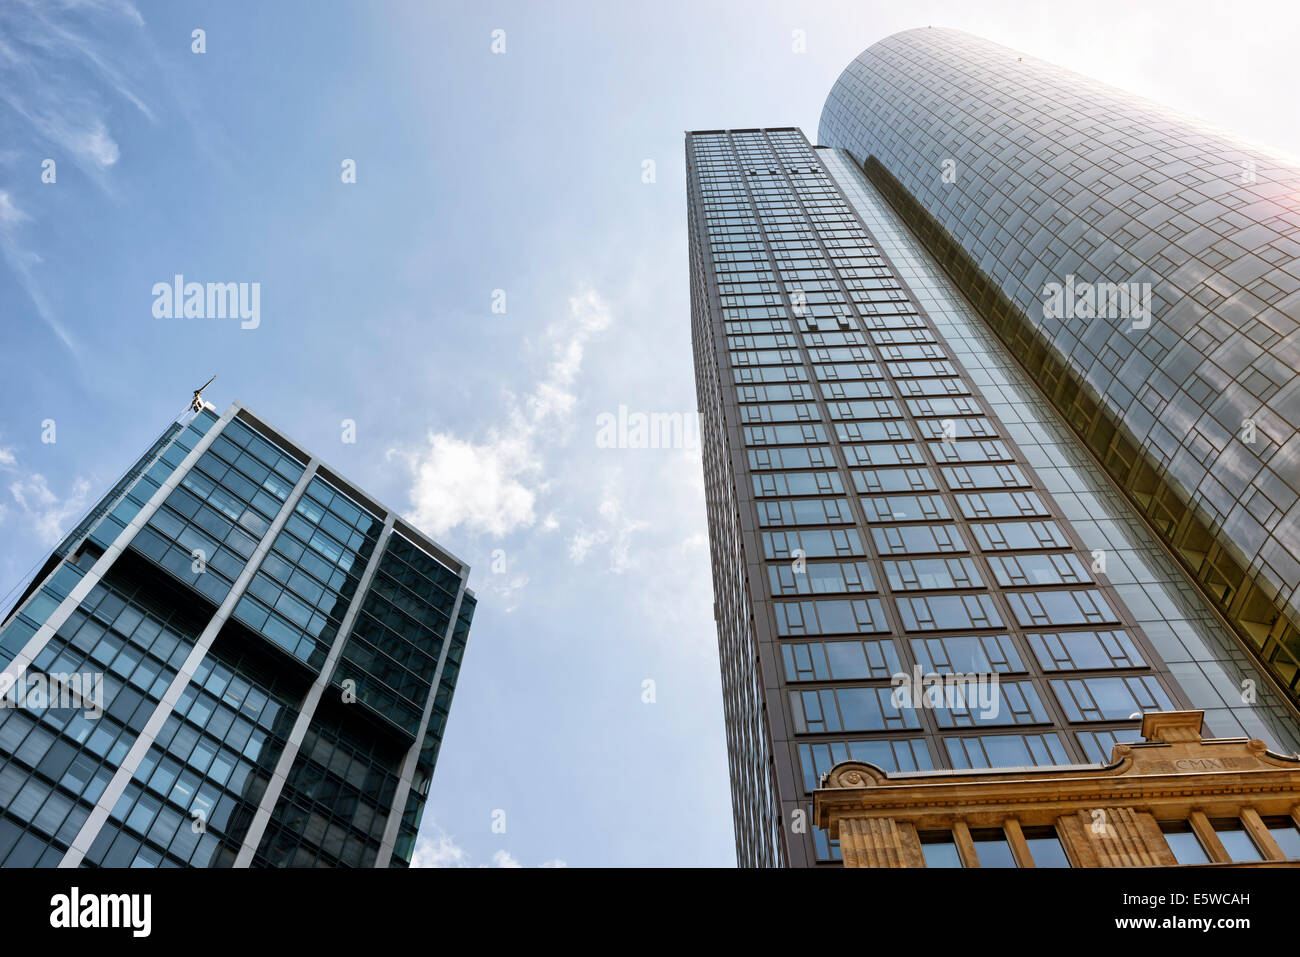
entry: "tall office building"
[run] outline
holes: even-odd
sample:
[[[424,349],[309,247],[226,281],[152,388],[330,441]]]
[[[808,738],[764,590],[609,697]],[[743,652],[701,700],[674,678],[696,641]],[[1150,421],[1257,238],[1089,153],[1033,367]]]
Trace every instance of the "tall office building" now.
[[[236,402],[221,415],[207,405],[170,426],[47,560],[0,629],[7,707],[0,709],[0,861],[5,866],[407,866],[411,856],[475,607],[465,565]]]
[[[809,822],[810,796],[831,766],[852,759],[897,772],[1108,763],[1114,744],[1138,741],[1143,712],[1201,709],[1211,736],[1258,738],[1283,755],[1300,750],[1292,649],[1297,545],[1296,347],[1300,174],[1145,103],[960,33],[920,29],[888,38],[862,54],[837,82],[823,112],[820,149],[794,128],[695,131],[687,135],[692,320],[738,860],[745,865],[835,864],[839,849]],[[927,674],[967,676],[981,692],[924,700],[913,680]],[[1102,282],[1118,290],[1096,309]]]

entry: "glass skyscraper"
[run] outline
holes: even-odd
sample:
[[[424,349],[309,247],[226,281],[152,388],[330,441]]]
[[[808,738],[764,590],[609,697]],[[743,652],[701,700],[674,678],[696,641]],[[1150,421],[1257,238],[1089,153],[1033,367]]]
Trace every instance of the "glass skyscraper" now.
[[[49,558],[0,628],[6,695],[0,713],[0,862],[5,866],[310,866],[405,867],[410,860],[475,607],[465,565],[236,402],[220,415],[208,405],[172,424]]]
[[[1298,554],[1295,516],[1294,398],[1297,363],[1288,357],[1297,279],[1276,266],[1298,221],[1278,185],[1288,175],[1267,156],[1187,159],[1206,134],[1152,107],[1065,73],[954,31],[916,30],[883,40],[856,60],[830,93],[817,149],[796,128],[698,131],[687,135],[692,321],[738,859],[742,865],[833,865],[839,852],[808,820],[809,794],[834,763],[852,759],[903,772],[1108,762],[1113,744],[1136,740],[1143,711],[1203,709],[1208,734],[1259,738],[1282,754],[1300,750],[1287,614],[1300,574],[1281,556]],[[1152,284],[1151,312],[1044,321],[1044,286],[1078,283]],[[897,691],[910,675],[966,675],[985,686],[993,707],[976,707],[969,696],[916,708]],[[1202,260],[1211,246],[1197,229],[1233,231],[1239,255],[1190,266],[1174,257],[1178,229],[1195,235]],[[1164,277],[1209,277],[1222,295],[1185,306]],[[1233,305],[1244,301],[1225,276],[1269,304],[1250,322]],[[1255,177],[1244,202],[1229,198],[1228,164]],[[1251,515],[1262,531],[1233,552],[1241,513]],[[1256,423],[1247,451],[1230,448],[1243,419]],[[1261,268],[1248,276],[1234,264],[1250,250]],[[1212,493],[1210,479],[1232,490],[1235,506]],[[1251,215],[1268,224],[1268,234],[1248,232]],[[1194,332],[1212,328],[1218,346]]]

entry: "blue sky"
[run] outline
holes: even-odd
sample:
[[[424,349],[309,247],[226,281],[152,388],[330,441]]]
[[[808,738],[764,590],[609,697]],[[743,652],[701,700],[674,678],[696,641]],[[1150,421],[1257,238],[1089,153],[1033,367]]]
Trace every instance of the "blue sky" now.
[[[697,128],[798,125],[814,137],[822,103],[837,75],[860,50],[895,31],[930,23],[968,30],[1161,101],[1295,156],[1300,154],[1291,43],[1300,25],[1291,5],[1252,5],[1248,16],[1223,18],[1218,4],[1089,3],[1086,24],[1053,5],[1027,11],[1022,3],[378,3],[312,2],[131,3],[126,0],[4,1],[0,10],[0,592],[17,583],[205,382],[219,409],[236,397],[471,562],[479,606],[418,850],[422,864],[733,865],[734,858],[701,473],[697,450],[599,448],[596,417],[619,410],[693,414],[682,131]],[[154,318],[152,286],[179,273],[194,281],[261,283],[261,323]],[[192,30],[205,30],[206,53],[192,53]],[[341,182],[341,163],[356,162],[356,183]],[[492,31],[505,31],[505,54],[492,53]],[[56,182],[42,183],[43,160],[55,160]],[[343,442],[343,419],[356,421],[356,443]],[[492,312],[493,290],[505,290],[505,314]],[[55,442],[41,442],[44,421],[53,419]]]

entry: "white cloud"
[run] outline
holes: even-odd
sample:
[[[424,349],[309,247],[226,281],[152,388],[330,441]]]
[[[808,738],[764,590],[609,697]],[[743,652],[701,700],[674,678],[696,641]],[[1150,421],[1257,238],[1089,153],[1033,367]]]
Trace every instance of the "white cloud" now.
[[[77,135],[74,149],[101,167],[113,166],[120,158],[120,152],[117,144],[108,133],[106,128],[101,122],[92,129],[84,131]]]
[[[473,867],[469,854],[455,842],[453,838],[435,826],[436,835],[429,837],[422,835],[418,838],[411,860],[411,867],[428,868]],[[500,849],[493,853],[490,863],[476,866],[502,868],[520,868],[525,867],[508,850]],[[566,867],[567,863],[558,858],[543,863],[538,867],[547,868]]]
[[[531,579],[526,575],[513,575],[509,577],[493,574],[486,579],[485,591],[493,597],[494,605],[504,613],[512,613],[518,606],[519,600],[525,587]]]
[[[679,547],[682,552],[687,553],[697,551],[707,551],[709,547],[709,543],[708,536],[703,532],[696,532],[689,535],[681,541]]]
[[[563,442],[577,400],[573,392],[590,338],[608,327],[612,317],[596,292],[583,288],[569,300],[569,316],[547,330],[553,353],[544,376],[525,396],[510,395],[507,425],[490,429],[480,443],[446,432],[430,432],[425,449],[389,453],[406,459],[414,477],[409,495],[414,506],[407,519],[436,537],[457,527],[501,537],[520,527],[531,527],[536,520],[535,509],[538,494],[546,488],[544,460],[538,448],[545,442]]]
[[[56,544],[69,531],[71,526],[86,510],[90,486],[85,479],[76,479],[71,492],[66,498],[60,498],[50,489],[44,476],[38,473],[32,473],[9,484],[10,495],[21,513],[42,541],[50,545]]]
[[[15,206],[9,193],[5,191],[0,191],[0,223],[7,223],[11,224],[26,220],[30,218]]]
[[[492,432],[485,443],[478,444],[458,438],[454,434],[429,432],[427,449],[411,458],[414,480],[410,493],[414,508],[408,519],[417,526],[437,537],[460,525],[501,537],[516,527],[532,525],[536,491],[524,484],[527,476],[537,472],[540,466],[524,430],[504,433]]]
[[[632,534],[649,528],[649,523],[643,520],[628,517],[620,500],[611,492],[607,490],[596,510],[602,525],[589,529],[584,522],[569,540],[569,558],[575,564],[582,564],[595,545],[608,546],[609,571],[620,575],[635,564],[631,557]]]
[[[116,164],[120,156],[120,150],[103,120],[93,114],[93,107],[77,101],[76,97],[53,103],[44,108],[33,108],[13,94],[0,93],[0,97],[17,113],[26,119],[41,137],[72,155],[75,160],[92,175],[92,179],[107,191],[109,183],[97,174]]]
[[[12,447],[6,447],[0,446],[0,467],[11,469],[16,467],[16,456]]]
[[[455,843],[449,835],[440,832],[435,838],[419,837],[413,852],[410,866],[422,868],[463,867],[468,866],[468,857],[465,851]]]
[[[574,564],[582,564],[591,548],[598,541],[598,537],[594,534],[578,531],[570,538],[569,557]]]

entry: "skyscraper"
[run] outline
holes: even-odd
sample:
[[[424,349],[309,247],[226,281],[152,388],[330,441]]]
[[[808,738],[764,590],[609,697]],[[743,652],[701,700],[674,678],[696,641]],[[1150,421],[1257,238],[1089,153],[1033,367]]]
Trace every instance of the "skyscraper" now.
[[[407,866],[411,856],[475,607],[465,565],[236,402],[220,415],[208,404],[171,425],[56,550],[27,587],[0,632],[7,695],[0,713],[0,861],[6,866]]]
[[[858,57],[827,99],[818,149],[794,128],[698,131],[687,135],[692,321],[738,858],[743,865],[809,865],[835,862],[838,852],[807,816],[818,781],[836,762],[865,761],[891,772],[1108,762],[1114,744],[1138,740],[1141,713],[1194,708],[1214,736],[1259,738],[1284,755],[1300,749],[1299,725],[1286,667],[1289,601],[1300,577],[1281,555],[1296,554],[1294,276],[1271,266],[1300,230],[1287,173],[1262,154],[1189,159],[1207,135],[1121,95],[953,31],[916,30],[889,38]],[[1225,278],[1191,306],[1161,285],[1163,275],[1207,278],[1213,270],[1266,297],[1253,321]],[[922,707],[915,678],[933,674],[967,679],[974,692]],[[1217,243],[1223,257],[1190,265],[1173,257],[1173,238],[1195,233],[1198,251]],[[1262,529],[1232,579],[1226,576],[1234,530],[1254,522]],[[1229,200],[1226,164],[1253,173],[1255,192]],[[1248,452],[1232,448],[1234,430],[1212,423],[1255,418]],[[1189,486],[1218,508],[1197,532]],[[1199,396],[1151,406],[1161,387]],[[1220,229],[1204,245],[1197,218]],[[1151,176],[1163,162],[1177,189]],[[1245,274],[1234,262],[1262,247]],[[1238,258],[1218,238],[1233,229]],[[1046,323],[1053,307],[1069,305],[1059,322]],[[1271,471],[1246,469],[1246,461],[1272,462]],[[1100,199],[1087,185],[1103,184],[1113,195]],[[1098,315],[1096,295],[1115,288]],[[1208,377],[1207,369],[1227,367],[1232,376]]]

